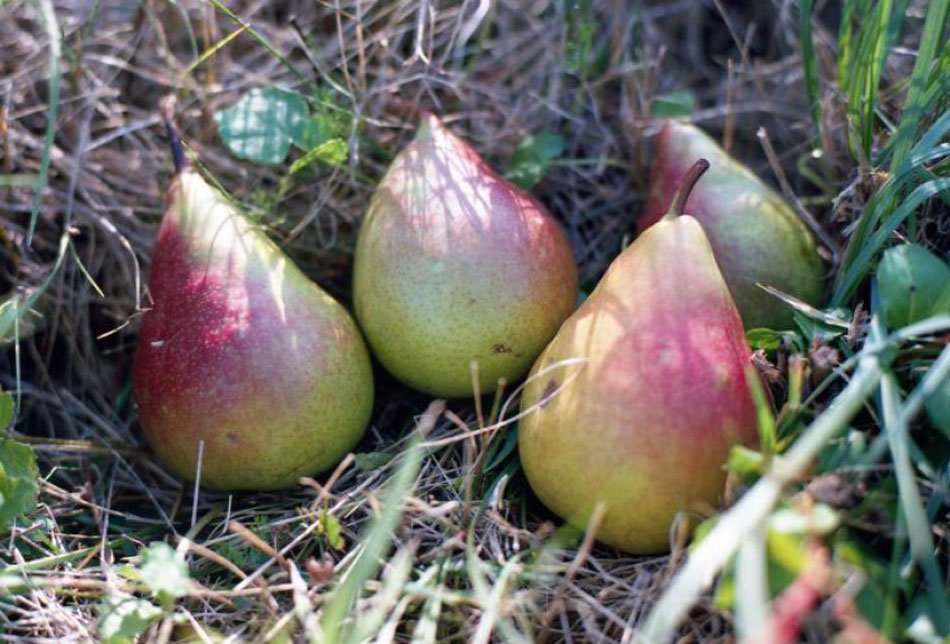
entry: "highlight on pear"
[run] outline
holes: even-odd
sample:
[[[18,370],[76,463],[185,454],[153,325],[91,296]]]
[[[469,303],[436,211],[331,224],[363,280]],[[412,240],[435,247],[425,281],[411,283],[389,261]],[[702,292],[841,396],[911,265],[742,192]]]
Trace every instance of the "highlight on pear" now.
[[[747,328],[765,327],[780,330],[793,328],[793,308],[756,285],[772,286],[809,304],[817,305],[822,295],[824,270],[813,236],[785,200],[746,167],[734,159],[700,128],[688,122],[672,120],[664,124],[659,134],[647,201],[638,223],[638,229],[641,233],[660,220],[681,181],[697,158],[707,158],[711,165],[710,170],[689,197],[685,210],[699,221],[713,249],[718,264]]]
[[[209,185],[185,160],[168,105],[164,114],[176,164],[176,174],[167,192],[167,206],[153,252],[149,288],[153,306],[144,313],[133,369],[133,388],[144,436],[160,460],[176,474],[210,488],[230,490],[265,490],[294,486],[298,479],[332,467],[358,443],[369,421],[373,400],[373,377],[368,352],[357,326],[344,308],[303,274],[285,254],[217,190]]]
[[[709,164],[702,160],[689,171],[669,213],[649,228],[616,258],[587,300],[568,319],[534,365],[522,395],[518,442],[523,468],[532,489],[549,509],[583,530],[598,504],[605,508],[596,535],[599,540],[635,554],[659,553],[669,549],[671,527],[678,514],[704,513],[720,503],[726,476],[723,468],[732,445],[757,443],[756,413],[746,377],[751,358],[741,320],[703,229],[694,217],[681,213],[692,186]]]
[[[511,382],[522,377],[574,307],[577,297],[577,272],[571,249],[562,229],[538,201],[495,172],[467,143],[450,132],[435,115],[425,114],[414,139],[396,157],[375,192],[359,233],[354,263],[354,304],[356,316],[377,359],[392,375],[409,386],[436,396],[463,397],[494,391],[500,378]]]

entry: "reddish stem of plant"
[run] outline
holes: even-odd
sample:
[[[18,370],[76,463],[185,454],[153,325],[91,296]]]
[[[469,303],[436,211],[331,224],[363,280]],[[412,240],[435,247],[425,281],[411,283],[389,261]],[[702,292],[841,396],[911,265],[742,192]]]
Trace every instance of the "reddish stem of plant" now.
[[[165,127],[171,151],[176,174],[180,174],[184,170],[189,167],[189,163],[184,153],[183,145],[181,137],[174,123],[175,101],[173,96],[167,96],[159,103],[159,112]]]
[[[710,163],[705,158],[700,158],[691,167],[683,178],[677,191],[673,197],[669,207],[667,216],[676,217],[682,215],[686,203],[690,194],[698,180],[710,168]]]

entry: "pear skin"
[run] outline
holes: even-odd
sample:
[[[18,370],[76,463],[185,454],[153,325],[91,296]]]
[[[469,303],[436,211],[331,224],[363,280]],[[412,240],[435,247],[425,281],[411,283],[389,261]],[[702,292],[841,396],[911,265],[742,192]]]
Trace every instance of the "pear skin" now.
[[[206,488],[229,490],[271,490],[295,485],[300,477],[330,468],[358,443],[369,421],[373,398],[373,378],[368,352],[357,326],[343,307],[304,275],[281,250],[192,169],[183,168],[169,187],[167,208],[154,249],[149,288],[154,305],[144,315],[133,367],[133,386],[144,436],[160,460],[184,479],[194,480],[198,471],[199,445],[203,443],[199,481]]]
[[[451,133],[434,115],[426,115],[415,138],[394,160],[375,193],[359,233],[354,266],[354,300],[356,316],[377,359],[393,376],[413,388],[441,397],[466,397],[474,394],[470,363],[478,363],[480,393],[492,392],[501,378],[511,381],[522,377],[577,303],[577,274],[571,249],[559,225],[536,200],[496,173],[468,144]]]
[[[532,489],[548,508],[582,529],[598,502],[604,502],[606,511],[596,536],[601,541],[635,554],[661,553],[669,548],[671,524],[679,511],[706,510],[719,502],[727,473],[722,469],[732,444],[753,444],[758,440],[755,408],[745,376],[751,360],[741,320],[703,230],[694,218],[684,215],[662,220],[647,230],[616,258],[589,298],[565,323],[537,361],[523,391],[518,441],[523,468]]]
[[[693,124],[680,121],[667,121],[659,134],[647,202],[638,223],[638,231],[644,231],[663,217],[674,193],[695,159],[706,158],[712,163],[710,170],[689,196],[685,210],[700,222],[713,248],[717,261],[747,328],[765,327],[778,330],[794,328],[793,310],[786,304],[758,287],[756,283],[772,286],[812,305],[817,305],[822,295],[824,269],[811,233],[781,196],[765,184],[746,167],[728,155],[713,139]]]

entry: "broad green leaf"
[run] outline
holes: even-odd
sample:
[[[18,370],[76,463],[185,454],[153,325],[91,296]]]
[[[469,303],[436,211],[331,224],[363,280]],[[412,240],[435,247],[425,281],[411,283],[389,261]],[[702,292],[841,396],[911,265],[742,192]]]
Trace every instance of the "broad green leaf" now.
[[[950,312],[950,267],[922,247],[914,244],[904,244],[892,248],[885,252],[878,267],[877,276],[879,295],[885,321],[890,328],[900,328],[938,314]]]
[[[309,151],[303,156],[296,160],[290,167],[289,173],[294,174],[307,167],[313,163],[318,161],[333,165],[340,165],[344,163],[348,156],[348,147],[344,140],[337,138],[333,138],[322,143]]]
[[[175,599],[189,594],[192,590],[192,585],[186,563],[180,558],[172,547],[161,541],[152,543],[141,552],[141,562],[138,569],[140,580],[161,603],[165,605],[172,603]]]
[[[105,644],[124,644],[133,642],[155,621],[163,616],[163,611],[146,600],[138,598],[128,594],[115,592],[105,596],[99,610],[98,639]]]
[[[688,117],[695,111],[696,105],[696,99],[694,94],[685,88],[668,93],[655,96],[651,104],[651,116],[658,118],[667,118]]]
[[[292,140],[303,137],[304,125],[309,116],[308,106],[303,96],[295,92],[277,87],[256,88],[248,92],[235,105],[214,114],[221,138],[236,157],[264,164],[279,164],[286,159]]]
[[[38,493],[37,479],[39,474],[33,448],[10,439],[0,438],[0,533],[4,533],[13,523],[16,518],[32,509],[36,505]]]
[[[525,189],[530,189],[540,181],[553,161],[560,157],[564,151],[564,141],[559,135],[548,132],[540,132],[523,139],[516,147],[509,162],[506,177],[517,185]]]

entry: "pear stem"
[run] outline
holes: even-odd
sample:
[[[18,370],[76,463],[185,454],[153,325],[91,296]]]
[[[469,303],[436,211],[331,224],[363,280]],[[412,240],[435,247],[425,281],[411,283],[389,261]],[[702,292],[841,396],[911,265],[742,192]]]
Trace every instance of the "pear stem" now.
[[[680,185],[672,199],[668,211],[667,217],[677,217],[683,214],[684,208],[689,196],[698,180],[710,168],[710,163],[705,158],[700,158],[691,167],[681,181]]]
[[[174,122],[175,104],[175,100],[173,96],[167,96],[160,101],[159,107],[160,115],[165,127],[171,151],[176,174],[180,174],[190,166],[184,152],[183,143],[180,135]]]

